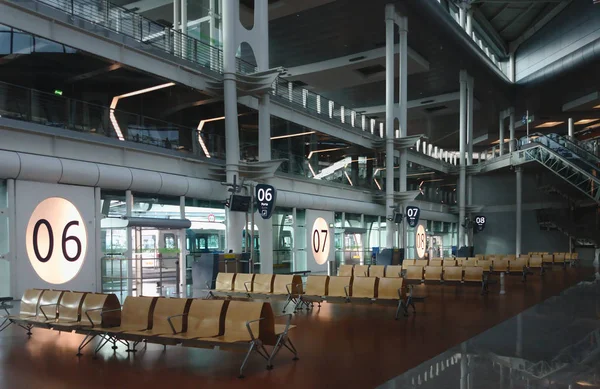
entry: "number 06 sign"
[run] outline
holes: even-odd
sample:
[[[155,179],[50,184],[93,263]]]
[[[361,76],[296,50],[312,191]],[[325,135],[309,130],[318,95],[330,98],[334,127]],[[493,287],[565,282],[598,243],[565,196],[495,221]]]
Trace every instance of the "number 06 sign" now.
[[[86,256],[87,246],[87,233],[84,221],[76,207],[65,198],[53,197],[44,200],[37,205],[28,222],[26,232],[26,250],[31,264],[38,275],[45,281],[52,284],[63,284],[73,279],[78,273]]]
[[[311,248],[314,259],[317,264],[322,265],[326,263],[329,255],[330,247],[330,240],[329,227],[325,219],[320,217],[314,221],[310,236],[311,240]]]

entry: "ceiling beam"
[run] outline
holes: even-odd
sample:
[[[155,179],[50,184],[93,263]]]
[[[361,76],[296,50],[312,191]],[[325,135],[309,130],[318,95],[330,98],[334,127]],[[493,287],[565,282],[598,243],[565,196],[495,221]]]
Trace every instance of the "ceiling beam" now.
[[[474,20],[478,23],[480,27],[491,41],[492,47],[495,46],[499,48],[505,57],[508,55],[508,46],[507,42],[503,39],[495,28],[492,24],[478,8],[474,13]]]
[[[515,40],[509,43],[509,48],[510,52],[515,52],[521,44],[532,36],[538,31],[542,28],[567,7],[573,0],[563,0],[548,12],[541,18],[531,26],[520,36]]]
[[[115,63],[108,66],[88,72],[70,78],[65,81],[67,83],[73,83],[87,79],[106,73],[119,69],[123,66],[119,63]]]
[[[518,16],[513,19],[503,28],[499,31],[499,35],[503,33],[517,22],[519,21],[527,14],[536,6],[536,2],[532,2],[526,10],[521,12]]]

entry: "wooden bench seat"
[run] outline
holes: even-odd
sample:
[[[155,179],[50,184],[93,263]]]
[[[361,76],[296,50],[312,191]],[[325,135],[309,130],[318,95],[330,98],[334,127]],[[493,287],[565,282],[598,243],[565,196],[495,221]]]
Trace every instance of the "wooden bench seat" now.
[[[354,267],[354,265],[340,265],[338,272],[338,276],[349,277],[353,275]]]
[[[401,278],[383,278],[378,280],[377,295],[377,301],[381,302],[390,301],[397,302],[397,308],[395,314],[395,319],[397,320],[399,315],[400,309],[404,308],[404,313],[406,317],[408,314],[407,310],[408,304],[412,303],[413,311],[415,310],[414,303],[406,301],[406,290],[404,286],[404,280]]]
[[[488,293],[488,281],[486,276],[482,267],[475,266],[473,267],[465,267],[464,270],[463,283],[477,283],[481,285],[481,295]]]
[[[428,266],[437,267],[442,267],[443,263],[443,259],[439,258],[435,258],[430,260]]]
[[[369,268],[369,277],[374,277],[383,278],[385,275],[385,266],[381,265],[371,265]]]
[[[443,259],[443,264],[442,262],[443,267],[452,267],[457,265],[456,260],[452,259]]]
[[[81,308],[82,316],[82,325],[74,331],[77,333],[86,335],[79,346],[77,356],[81,356],[83,349],[99,334],[92,330],[94,327],[107,328],[115,327],[120,325],[121,317],[120,303],[115,294],[87,293],[84,300]]]
[[[462,282],[463,274],[463,270],[462,266],[452,266],[448,267],[443,267],[443,278],[444,282]]]
[[[436,281],[441,282],[442,280],[442,275],[443,267],[439,266],[428,266],[424,268],[425,273],[424,278],[425,281]]]
[[[497,258],[493,260],[493,271],[496,272],[508,272],[509,270],[509,260],[504,258],[500,259]]]
[[[369,271],[369,266],[367,265],[355,265],[354,267],[353,274],[354,276],[359,277],[368,277]]]
[[[6,311],[7,315],[3,317],[3,323],[0,327],[0,333],[14,323],[18,325],[27,331],[27,335],[31,337],[31,325],[26,324],[26,322],[37,318],[39,312],[38,309],[41,297],[45,290],[39,289],[27,289],[24,293],[20,301],[20,310],[18,315],[11,315]]]
[[[86,324],[82,315],[82,305],[87,293],[73,292],[64,292],[56,308],[58,312],[57,317],[47,322],[54,329],[64,331],[71,331]]]
[[[402,270],[402,266],[398,265],[387,265],[385,271],[385,277],[388,278],[400,278],[401,276]]]
[[[350,301],[354,301],[358,299],[375,299],[377,296],[378,277],[360,277],[354,276],[352,284],[352,292]]]
[[[419,282],[423,280],[423,275],[424,267],[418,266],[409,266],[406,268],[406,272],[404,278],[408,281],[417,281]]]
[[[35,317],[24,320],[27,325],[33,327],[40,327],[49,328],[49,323],[56,320],[58,317],[58,312],[57,307],[65,291],[55,290],[45,290],[43,294],[41,295],[38,306],[38,313]]]

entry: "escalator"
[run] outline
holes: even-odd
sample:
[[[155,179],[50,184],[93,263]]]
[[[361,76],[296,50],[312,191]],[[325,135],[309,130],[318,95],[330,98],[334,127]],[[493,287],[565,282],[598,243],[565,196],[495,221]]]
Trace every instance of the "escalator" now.
[[[549,134],[545,135],[539,134],[534,134],[532,138],[532,142],[542,144],[547,147],[556,152],[581,168],[586,170],[591,174],[597,177],[600,176],[600,159],[594,154],[589,151],[584,147],[579,142],[557,134]]]
[[[546,137],[540,136],[517,152],[518,160],[517,164],[536,161],[570,184],[584,194],[598,203],[600,203],[600,181],[597,170],[591,163]]]

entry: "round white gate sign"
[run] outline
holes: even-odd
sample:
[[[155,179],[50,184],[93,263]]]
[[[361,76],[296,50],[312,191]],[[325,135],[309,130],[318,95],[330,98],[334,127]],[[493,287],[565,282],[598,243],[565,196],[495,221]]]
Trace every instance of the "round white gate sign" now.
[[[310,240],[311,250],[316,263],[322,265],[326,263],[329,255],[331,238],[328,224],[324,218],[320,217],[314,221],[309,240]]]
[[[416,232],[415,239],[415,245],[416,253],[418,258],[423,258],[425,254],[426,248],[426,233],[425,229],[423,225],[419,225]]]
[[[45,281],[52,284],[63,284],[73,279],[79,272],[85,259],[87,250],[87,232],[85,224],[77,208],[68,200],[58,197],[52,197],[44,200],[37,205],[28,222],[26,232],[26,246],[27,254],[31,264],[38,275]]]

